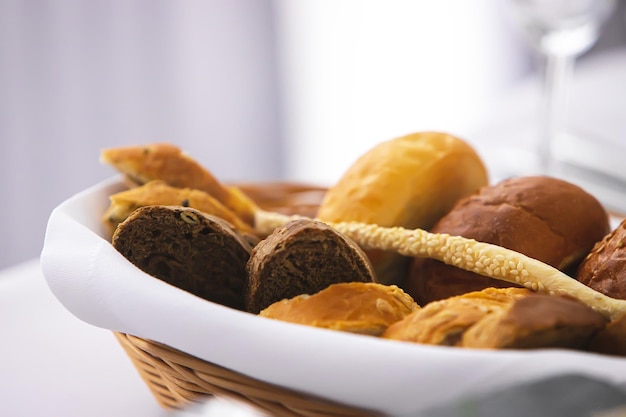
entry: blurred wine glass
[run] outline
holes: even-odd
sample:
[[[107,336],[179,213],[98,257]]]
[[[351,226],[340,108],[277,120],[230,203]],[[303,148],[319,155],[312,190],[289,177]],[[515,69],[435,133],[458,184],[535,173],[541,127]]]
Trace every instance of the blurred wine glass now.
[[[501,179],[510,176],[536,174],[554,176],[578,185],[598,198],[610,211],[626,218],[626,172],[623,168],[624,145],[617,142],[618,138],[598,133],[598,127],[592,125],[580,127],[580,120],[568,121],[567,114],[575,60],[598,42],[604,25],[618,7],[617,0],[506,0],[507,10],[532,47],[537,51],[543,62],[541,102],[536,121],[522,125],[500,125],[500,133],[522,140],[500,146],[500,152],[494,152],[496,169]],[[585,106],[591,110],[590,103],[573,103],[578,107]],[[525,143],[536,145],[533,150],[523,148]]]
[[[567,116],[568,96],[573,74],[573,66],[576,58],[587,51],[597,42],[603,25],[615,8],[615,0],[509,0],[513,15],[532,47],[540,53],[544,62],[543,87],[541,104],[540,137],[538,143],[539,169],[542,173],[553,174],[555,170],[554,145],[559,136],[567,133]]]

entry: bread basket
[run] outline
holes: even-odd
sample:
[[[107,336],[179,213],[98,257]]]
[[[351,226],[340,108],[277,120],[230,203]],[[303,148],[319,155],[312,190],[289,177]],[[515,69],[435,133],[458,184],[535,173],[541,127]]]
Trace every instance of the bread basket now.
[[[203,400],[207,395],[224,396],[246,403],[271,416],[295,417],[300,416],[318,417],[331,416],[375,416],[379,414],[314,397],[254,379],[212,363],[202,360],[165,345],[122,333],[115,333],[117,339],[127,354],[159,404],[166,409],[184,408],[194,402]]]
[[[114,177],[93,186],[64,201],[51,213],[41,258],[44,276],[53,294],[69,312],[84,322],[113,332],[159,404],[167,409],[184,407],[212,395],[233,397],[273,416],[329,416],[418,415],[439,405],[552,376],[576,373],[620,384],[626,383],[626,359],[559,349],[540,349],[532,351],[488,351],[406,343],[271,320],[208,302],[145,274],[125,259],[110,244],[108,232],[102,223],[102,215],[109,204],[108,196],[125,188],[122,178]],[[323,195],[323,188],[288,184],[241,184],[240,188],[250,195],[264,208],[288,213],[312,211]]]
[[[184,408],[194,402],[201,401],[207,396],[226,396],[248,404],[272,416],[296,417],[301,416],[317,417],[332,416],[374,416],[379,414],[318,398],[257,380],[212,363],[205,361],[163,344],[122,333],[113,332],[158,403],[166,409]],[[326,188],[304,184],[275,182],[259,184],[253,183],[234,184],[252,198],[261,208],[286,214],[314,215]]]

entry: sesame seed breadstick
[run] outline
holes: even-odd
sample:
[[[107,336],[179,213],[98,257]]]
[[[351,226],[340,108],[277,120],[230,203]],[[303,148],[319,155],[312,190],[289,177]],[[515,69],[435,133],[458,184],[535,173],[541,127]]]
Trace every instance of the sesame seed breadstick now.
[[[619,300],[604,295],[579,282],[553,267],[517,252],[502,247],[457,236],[430,233],[420,229],[410,230],[398,227],[389,228],[354,222],[328,223],[338,231],[352,239],[365,249],[375,249],[393,251],[406,256],[431,258],[473,272],[493,278],[520,285],[538,292],[554,295],[568,295],[577,299],[611,320],[626,313],[626,300]],[[255,227],[263,231],[274,228],[294,218],[274,213],[257,211]]]

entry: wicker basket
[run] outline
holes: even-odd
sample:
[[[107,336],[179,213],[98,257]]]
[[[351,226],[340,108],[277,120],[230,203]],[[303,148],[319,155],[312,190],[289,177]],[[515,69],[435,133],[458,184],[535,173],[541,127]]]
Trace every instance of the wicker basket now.
[[[120,343],[159,404],[166,409],[184,408],[192,403],[205,400],[207,396],[226,396],[248,404],[271,416],[307,417],[348,416],[375,416],[380,414],[343,405],[263,382],[200,359],[168,346],[152,341],[121,333],[114,333]],[[313,217],[325,193],[326,188],[304,184],[274,182],[276,183],[262,183],[234,184],[250,197],[263,209],[289,214],[298,214]]]
[[[207,362],[165,345],[125,334],[114,333],[159,404],[166,409],[182,408],[195,402],[206,400],[206,396],[212,395],[229,397],[250,405],[271,416],[307,417],[348,416],[380,416],[380,414],[339,404],[310,396],[260,381],[211,363]]]

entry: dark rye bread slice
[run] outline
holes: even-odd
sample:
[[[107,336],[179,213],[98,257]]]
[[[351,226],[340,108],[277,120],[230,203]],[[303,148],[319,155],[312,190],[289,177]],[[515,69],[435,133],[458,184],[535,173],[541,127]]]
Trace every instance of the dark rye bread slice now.
[[[292,221],[277,229],[269,236],[255,247],[247,264],[248,276],[248,286],[246,292],[246,307],[249,312],[257,313],[275,302],[303,294],[314,294],[333,284],[343,282],[373,282],[375,279],[373,270],[369,261],[365,254],[355,242],[320,221],[305,219]]]
[[[246,264],[255,241],[236,232],[230,224],[219,218],[188,207],[170,206],[146,206],[136,210],[123,222],[117,227],[112,239],[113,246],[132,263],[145,272],[172,285],[210,301],[241,310],[244,310],[244,291],[247,279]]]

